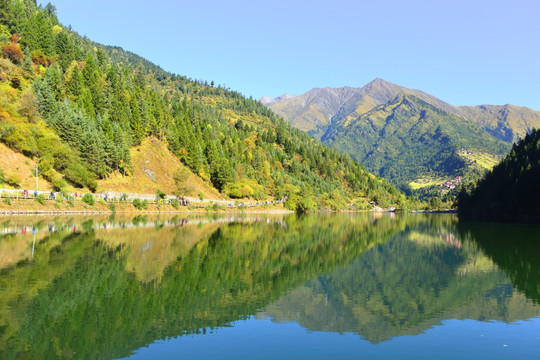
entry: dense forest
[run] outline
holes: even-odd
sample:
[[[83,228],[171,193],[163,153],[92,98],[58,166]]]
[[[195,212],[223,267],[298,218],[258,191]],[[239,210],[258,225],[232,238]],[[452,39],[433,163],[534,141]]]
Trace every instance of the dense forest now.
[[[459,218],[466,220],[473,220],[503,222],[521,222],[540,223],[540,131],[534,129],[514,145],[509,155],[480,181],[476,186],[471,189],[463,188],[458,196]]]
[[[316,207],[342,208],[352,203],[362,208],[372,201],[382,206],[393,204],[404,207],[407,198],[386,181],[370,174],[350,158],[326,147],[299,130],[294,129],[258,102],[213,82],[198,81],[170,73],[134,54],[118,48],[98,44],[59,24],[54,5],[37,6],[34,0],[7,0],[0,3],[0,141],[38,162],[40,176],[51,182],[57,191],[78,187],[99,191],[97,180],[106,178],[116,172],[129,177],[133,169],[129,150],[148,137],[160,139],[194,173],[230,198],[266,199],[287,197],[289,208],[309,209]]]

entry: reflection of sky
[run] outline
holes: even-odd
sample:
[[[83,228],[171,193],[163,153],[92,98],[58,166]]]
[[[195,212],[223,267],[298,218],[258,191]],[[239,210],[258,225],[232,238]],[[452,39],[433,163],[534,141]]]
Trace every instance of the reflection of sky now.
[[[426,359],[537,359],[540,350],[540,317],[508,324],[501,322],[482,322],[471,320],[448,320],[422,334],[414,336],[402,336],[374,345],[352,333],[307,332],[296,323],[275,323],[268,319],[260,320],[250,319],[233,323],[232,327],[218,329],[204,335],[193,335],[153,343],[149,347],[140,349],[130,359],[180,358],[187,359],[368,359],[394,359],[403,358]]]

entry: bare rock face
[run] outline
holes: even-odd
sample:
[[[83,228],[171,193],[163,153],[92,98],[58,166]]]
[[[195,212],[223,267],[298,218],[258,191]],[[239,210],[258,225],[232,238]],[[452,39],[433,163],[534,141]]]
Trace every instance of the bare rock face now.
[[[145,168],[144,167],[144,171],[147,177],[151,180],[155,182],[154,172],[152,170]]]

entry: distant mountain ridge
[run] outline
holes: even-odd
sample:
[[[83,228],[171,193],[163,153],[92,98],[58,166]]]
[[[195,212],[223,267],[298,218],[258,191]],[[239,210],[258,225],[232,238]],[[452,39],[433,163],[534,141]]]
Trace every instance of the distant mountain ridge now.
[[[327,87],[323,88],[315,88],[301,95],[285,94],[275,98],[269,97],[261,97],[260,102],[285,119],[294,126],[320,138],[332,120],[339,120],[347,117],[351,118],[365,113],[379,105],[389,102],[402,93],[412,95],[434,106],[452,114],[461,116],[473,122],[496,137],[507,142],[514,142],[534,128],[540,127],[540,111],[508,104],[500,105],[454,106],[426,92],[397,85],[380,78],[376,78],[361,88],[346,87],[336,88]]]
[[[476,161],[459,156],[459,151],[464,149],[468,152],[479,153],[497,160],[509,150],[512,143],[535,128],[540,127],[540,112],[523,107],[508,105],[454,106],[421,90],[411,89],[378,78],[359,88],[315,88],[299,96],[290,95],[261,99],[265,105],[284,118],[291,124],[336,149],[352,156],[369,170],[389,179],[404,189],[417,178],[436,178],[439,183],[451,177],[463,175]],[[477,166],[475,172],[481,172],[482,166]]]
[[[453,113],[459,113],[453,106],[423,91],[406,88],[378,78],[359,88],[346,87],[338,88],[315,88],[301,95],[285,94],[276,98],[264,97],[260,99],[261,103],[289,121],[292,125],[313,135],[317,138],[320,138],[335,116],[339,118],[359,116],[377,106],[388,102],[401,94],[410,94],[446,111]]]

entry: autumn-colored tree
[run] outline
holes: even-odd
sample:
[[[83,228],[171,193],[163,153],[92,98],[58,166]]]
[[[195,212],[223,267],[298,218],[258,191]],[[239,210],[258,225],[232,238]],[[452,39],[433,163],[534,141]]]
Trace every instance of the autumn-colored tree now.
[[[19,45],[19,44],[15,43],[15,44],[11,43],[10,44],[6,44],[2,45],[1,49],[5,56],[9,58],[13,63],[17,64],[21,64],[23,60],[24,56],[24,54]]]
[[[184,166],[180,166],[174,171],[173,176],[176,188],[173,192],[174,195],[180,198],[183,198],[188,195],[193,191],[193,187],[189,182],[190,173],[188,169]]]

